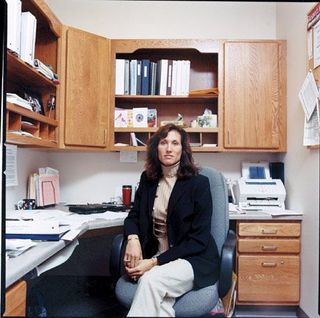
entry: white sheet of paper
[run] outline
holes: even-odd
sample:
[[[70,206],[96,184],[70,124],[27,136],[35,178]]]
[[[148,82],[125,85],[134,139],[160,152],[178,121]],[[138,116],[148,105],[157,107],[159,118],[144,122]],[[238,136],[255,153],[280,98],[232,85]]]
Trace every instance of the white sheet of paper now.
[[[316,106],[317,99],[319,96],[319,92],[312,72],[308,72],[308,73],[303,83],[298,95],[301,103],[304,110],[307,121],[309,121],[314,110]]]
[[[317,106],[311,117],[309,121],[308,122],[305,118],[304,127],[304,132],[303,145],[306,146],[319,145],[320,143],[320,128],[319,111],[319,107],[317,104]]]
[[[12,186],[16,186],[18,185],[17,166],[17,147],[16,145],[12,145],[6,144],[6,172],[5,170],[6,178],[6,187]]]

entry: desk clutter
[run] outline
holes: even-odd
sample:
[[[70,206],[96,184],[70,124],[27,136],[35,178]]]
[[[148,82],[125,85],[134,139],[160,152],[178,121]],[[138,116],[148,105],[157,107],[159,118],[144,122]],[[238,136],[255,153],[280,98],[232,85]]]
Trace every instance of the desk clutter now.
[[[64,211],[68,208],[63,206],[61,210],[55,209],[16,210],[6,212],[6,259],[17,256],[34,246],[41,241],[57,241],[62,240],[70,242],[74,240],[85,231],[91,228],[91,225],[95,226],[102,227],[107,223],[122,223],[125,218],[128,214],[127,212],[121,212],[107,211],[82,215],[68,211]]]

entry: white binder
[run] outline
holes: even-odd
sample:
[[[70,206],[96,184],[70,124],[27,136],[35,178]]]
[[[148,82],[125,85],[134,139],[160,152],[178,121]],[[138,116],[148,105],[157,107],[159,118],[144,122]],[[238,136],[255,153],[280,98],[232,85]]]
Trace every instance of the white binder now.
[[[34,15],[29,12],[22,12],[21,17],[21,40],[20,45],[21,55],[21,59],[30,64],[33,66],[33,62],[35,53],[36,29],[37,21]]]
[[[20,55],[20,39],[21,17],[21,11],[22,13],[21,4],[21,0],[6,0],[7,4],[7,48],[15,52],[19,55]]]

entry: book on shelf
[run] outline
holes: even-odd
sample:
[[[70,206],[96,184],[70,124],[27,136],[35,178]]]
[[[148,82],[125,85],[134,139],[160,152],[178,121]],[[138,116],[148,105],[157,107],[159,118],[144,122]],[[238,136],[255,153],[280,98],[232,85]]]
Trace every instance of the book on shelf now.
[[[157,109],[148,109],[148,118],[147,116],[148,127],[154,128],[152,127],[157,127]]]
[[[137,71],[136,88],[136,95],[141,95],[141,82],[142,76],[141,72],[142,68],[142,62],[141,60],[137,60]]]
[[[150,60],[146,59],[143,59],[142,62],[142,66],[141,85],[141,95],[148,95],[150,94],[150,90],[149,89],[150,87],[149,83],[150,79]]]
[[[136,59],[134,60],[130,60],[130,85],[129,92],[130,90],[130,95],[137,95],[137,61]]]
[[[130,81],[129,77],[130,75],[130,67],[129,60],[127,59],[125,59],[124,72],[124,95],[129,95]]]
[[[133,127],[139,127],[144,128],[148,127],[147,117],[148,115],[148,108],[144,107],[141,107],[137,108],[133,108]]]
[[[127,112],[127,110],[125,109],[116,108],[115,110],[114,117],[114,127],[117,128],[124,128],[128,127]]]
[[[177,95],[176,89],[177,87],[177,62],[178,62],[177,60],[173,60],[172,63],[172,73],[171,78],[172,76],[171,91],[171,95],[173,96]]]
[[[123,59],[116,59],[116,77],[115,90],[115,94],[118,95],[124,95],[125,91],[125,60]]]
[[[164,96],[166,95],[167,85],[168,64],[168,59],[162,59],[157,62],[157,75],[156,94],[159,95]]]
[[[21,17],[21,27],[20,50],[20,58],[24,61],[28,63],[33,66],[33,62],[35,53],[35,49],[36,33],[37,22],[36,18],[32,13],[28,12],[22,12]]]
[[[7,48],[13,51],[19,55],[20,55],[20,43],[21,21],[22,5],[21,0],[9,0],[11,1],[7,1],[7,22],[8,20],[7,27]]]
[[[183,63],[183,83],[182,94],[183,96],[187,96],[189,94],[190,80],[190,70],[191,64],[190,60],[184,60]]]
[[[176,96],[181,96],[182,94],[182,65],[183,67],[181,59],[177,61],[177,65],[176,86]]]
[[[168,60],[168,66],[167,77],[166,94],[167,95],[169,96],[172,95],[172,70],[173,60]]]
[[[130,133],[131,138],[132,146],[137,147],[139,144],[143,146],[146,146],[146,143],[142,142],[139,138],[137,138],[135,133],[133,132]]]
[[[150,62],[150,81],[149,79],[150,85],[150,95],[156,95],[156,85],[157,63],[153,62]]]

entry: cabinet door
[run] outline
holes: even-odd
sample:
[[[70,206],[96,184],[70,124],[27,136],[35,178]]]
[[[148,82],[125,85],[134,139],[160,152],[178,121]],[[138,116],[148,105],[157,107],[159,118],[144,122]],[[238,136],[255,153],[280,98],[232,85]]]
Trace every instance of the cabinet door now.
[[[284,150],[285,144],[285,132],[284,95],[285,87],[283,79],[283,68],[285,63],[283,61],[284,49],[280,47],[283,43],[280,41],[258,41],[256,42],[225,42],[225,48],[224,71],[225,80],[224,87],[224,106],[225,124],[224,145],[226,148],[261,149],[273,149]]]
[[[109,79],[109,56],[110,40],[84,31],[72,28],[68,28],[66,36],[66,83],[65,106],[65,120],[64,139],[65,145],[96,147],[106,147],[107,141],[108,105]]]

